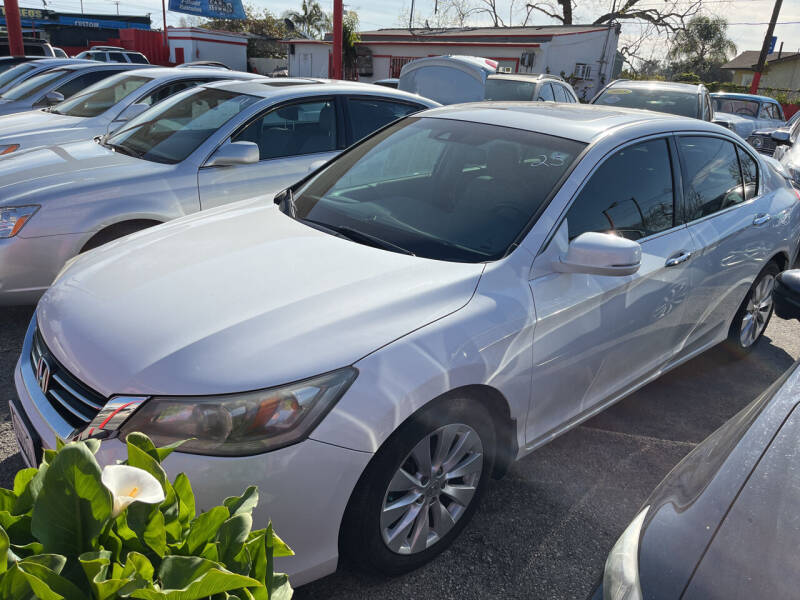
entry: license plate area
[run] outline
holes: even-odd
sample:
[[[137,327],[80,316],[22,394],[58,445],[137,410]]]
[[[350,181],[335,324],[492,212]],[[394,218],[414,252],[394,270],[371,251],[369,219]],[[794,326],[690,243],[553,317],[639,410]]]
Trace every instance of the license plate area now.
[[[12,424],[18,445],[26,463],[30,466],[34,467],[38,467],[42,451],[42,446],[38,436],[29,426],[26,419],[21,413],[13,401],[9,403]]]

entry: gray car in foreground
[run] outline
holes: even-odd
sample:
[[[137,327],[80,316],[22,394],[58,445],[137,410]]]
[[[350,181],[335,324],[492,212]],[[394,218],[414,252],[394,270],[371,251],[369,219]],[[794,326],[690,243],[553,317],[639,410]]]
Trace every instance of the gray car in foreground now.
[[[0,158],[0,305],[33,303],[45,291],[66,261],[76,255],[129,233],[198,211],[282,189],[300,179],[352,143],[400,117],[436,105],[433,101],[403,92],[366,84],[308,79],[261,79],[249,81],[208,83],[173,95],[139,115],[114,133],[101,138],[18,151]],[[196,75],[199,70],[185,69],[187,75]]]
[[[614,546],[606,562],[603,586],[594,594],[594,600],[654,600],[763,599],[796,598],[800,583],[800,519],[800,454],[797,441],[800,437],[800,364],[795,364],[779,381],[691,452],[658,486]],[[800,318],[800,271],[786,271],[779,276],[775,289],[776,314],[785,318]]]
[[[131,119],[167,97],[200,84],[223,80],[260,79],[259,75],[242,72],[213,69],[194,69],[155,68],[128,71],[106,78],[62,102],[49,108],[10,115],[0,116],[0,155],[6,155],[24,149],[91,139],[118,129]]]
[[[76,64],[69,64],[51,69],[36,75],[4,91],[0,96],[0,115],[5,115],[52,106],[82,91],[88,87],[108,77],[127,70],[149,68],[150,65],[123,64],[119,63],[105,64],[92,61],[81,61]]]

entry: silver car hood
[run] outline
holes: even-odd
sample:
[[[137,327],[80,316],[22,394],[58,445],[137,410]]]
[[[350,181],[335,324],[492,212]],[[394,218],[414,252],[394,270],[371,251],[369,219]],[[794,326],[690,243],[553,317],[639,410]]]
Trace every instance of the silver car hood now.
[[[32,106],[29,100],[19,100],[19,101],[4,99],[0,98],[0,115],[7,115],[32,110]]]
[[[257,389],[290,382],[346,366],[390,342],[463,307],[472,296],[483,270],[483,264],[451,263],[420,258],[369,247],[315,230],[284,215],[267,199],[246,201],[170,222],[94,250],[74,263],[41,299],[37,311],[39,327],[51,351],[76,376],[101,394],[217,394]]]
[[[50,135],[68,128],[73,139],[89,139],[97,133],[87,133],[83,125],[90,122],[95,123],[94,119],[64,115],[37,110],[31,110],[15,114],[0,116],[0,144],[17,143],[24,147],[32,147],[34,141],[36,146],[56,143]]]
[[[120,186],[126,181],[146,176],[156,176],[160,173],[170,170],[172,166],[139,159],[115,152],[93,141],[82,141],[18,151],[0,158],[0,206],[27,203],[40,204],[57,201],[71,201],[70,195],[85,193],[98,188],[106,188],[106,194],[109,185]]]

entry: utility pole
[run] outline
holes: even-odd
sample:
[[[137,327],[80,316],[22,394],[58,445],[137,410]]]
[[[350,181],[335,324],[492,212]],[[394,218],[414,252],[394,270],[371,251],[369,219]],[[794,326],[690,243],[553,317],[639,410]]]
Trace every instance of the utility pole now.
[[[25,55],[22,34],[20,15],[19,11],[18,0],[5,0],[4,5],[9,48],[9,55],[14,56],[21,56]]]
[[[120,0],[112,0],[112,4],[113,2],[116,6],[116,13],[118,17],[119,15],[119,8]]]
[[[334,0],[333,21],[333,42],[332,69],[333,73],[331,74],[333,79],[343,79],[342,61],[343,33],[343,0]]]
[[[751,86],[749,92],[754,95],[758,89],[762,72],[765,65],[775,26],[778,18],[782,3],[782,0],[775,0],[775,3],[772,15],[762,47]]]

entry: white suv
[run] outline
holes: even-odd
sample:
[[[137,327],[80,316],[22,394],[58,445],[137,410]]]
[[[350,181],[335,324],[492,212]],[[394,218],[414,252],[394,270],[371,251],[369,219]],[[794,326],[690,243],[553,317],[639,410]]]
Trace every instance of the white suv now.
[[[120,47],[108,46],[93,46],[87,51],[82,52],[75,57],[83,59],[94,60],[102,62],[113,62],[143,64],[149,64],[148,60],[142,53],[128,50]]]

